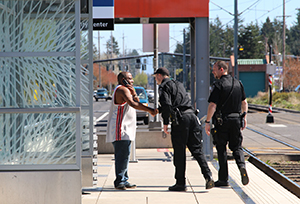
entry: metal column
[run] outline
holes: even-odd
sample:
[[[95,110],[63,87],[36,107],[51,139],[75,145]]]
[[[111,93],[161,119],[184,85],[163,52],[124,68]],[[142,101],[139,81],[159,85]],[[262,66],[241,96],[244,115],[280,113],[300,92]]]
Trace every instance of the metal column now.
[[[190,25],[190,41],[191,41],[190,46],[190,50],[191,58],[190,56],[191,72],[191,102],[193,107],[196,108],[195,95],[195,22],[191,22]]]
[[[195,53],[196,59],[195,57],[196,75],[196,106],[200,111],[198,117],[202,118],[207,112],[207,108],[208,104],[207,100],[209,93],[210,78],[209,75],[209,18],[195,18]],[[206,157],[209,160],[213,159],[212,148],[212,143],[210,137],[203,133],[203,150]]]

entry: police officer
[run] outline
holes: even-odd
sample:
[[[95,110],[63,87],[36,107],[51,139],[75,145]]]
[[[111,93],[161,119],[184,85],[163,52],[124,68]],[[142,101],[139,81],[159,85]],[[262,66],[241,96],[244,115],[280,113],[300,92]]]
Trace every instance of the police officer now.
[[[214,84],[214,86],[208,100],[209,103],[205,128],[207,135],[210,135],[211,131],[210,125],[210,121],[213,117],[213,123],[216,128],[212,132],[217,151],[219,164],[218,181],[214,182],[216,187],[223,186],[228,186],[228,169],[226,149],[227,142],[229,143],[229,147],[233,153],[237,165],[240,171],[243,185],[247,185],[249,181],[245,166],[244,154],[241,146],[243,138],[241,132],[246,126],[247,121],[245,113],[246,114],[248,110],[248,106],[244,90],[242,83],[228,74],[228,65],[223,61],[218,61],[214,64],[212,73],[217,80]],[[244,118],[240,116],[244,114]]]
[[[186,191],[185,171],[186,169],[186,146],[188,147],[192,155],[197,161],[201,168],[201,171],[206,181],[206,189],[210,189],[214,186],[214,182],[212,178],[212,174],[205,159],[202,149],[202,134],[199,120],[195,114],[193,107],[191,106],[191,102],[182,84],[182,83],[169,79],[169,71],[163,67],[157,69],[155,73],[153,74],[158,85],[160,85],[159,90],[160,95],[159,96],[160,107],[158,109],[162,115],[164,132],[169,135],[168,129],[169,119],[172,121],[171,128],[171,139],[174,151],[174,159],[173,163],[175,167],[175,174],[176,184],[168,188],[171,191]]]

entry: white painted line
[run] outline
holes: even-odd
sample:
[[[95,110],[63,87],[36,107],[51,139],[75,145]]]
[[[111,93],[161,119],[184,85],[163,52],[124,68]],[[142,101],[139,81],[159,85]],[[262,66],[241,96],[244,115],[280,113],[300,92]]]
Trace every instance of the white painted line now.
[[[107,112],[106,112],[97,119],[96,118],[96,122],[99,122],[101,120],[109,114],[108,110]]]
[[[280,124],[267,124],[271,127],[288,127],[286,125]]]

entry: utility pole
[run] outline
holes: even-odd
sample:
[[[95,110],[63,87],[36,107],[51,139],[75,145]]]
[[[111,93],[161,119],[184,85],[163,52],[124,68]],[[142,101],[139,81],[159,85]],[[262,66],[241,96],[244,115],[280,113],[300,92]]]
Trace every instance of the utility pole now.
[[[158,25],[156,24],[154,24],[153,34],[154,40],[153,38],[154,45],[153,43],[154,53],[153,63],[154,73],[158,68]],[[154,107],[157,108],[158,106],[158,89],[156,81],[154,79]],[[154,122],[158,122],[159,121],[158,117],[158,113],[155,117],[154,115]]]
[[[123,38],[122,36],[123,42],[123,57],[125,56],[124,53],[125,53],[124,50],[125,52],[124,45],[124,37],[125,39],[124,35],[124,31],[123,34]],[[123,64],[125,64],[123,59],[122,61],[122,71],[125,71],[125,65]],[[119,71],[121,71],[120,69]]]
[[[98,42],[99,56],[99,60],[101,60],[100,44],[100,31],[98,31]],[[99,62],[98,66],[99,64],[99,89],[101,86],[101,67]]]
[[[186,87],[186,80],[187,82],[186,77],[186,49],[185,34],[185,29],[183,29],[183,84],[186,89],[187,85]]]
[[[111,31],[111,58],[113,58],[113,36]],[[109,92],[112,93],[112,85],[110,81],[109,85],[110,83],[109,88]],[[113,67],[112,62],[111,60],[110,64],[111,62],[110,66],[111,64],[110,69],[112,72],[112,65]]]
[[[282,73],[284,73],[285,69],[285,41],[286,37],[285,32],[285,16],[286,18],[285,13],[285,0],[283,0],[283,44],[282,59]],[[284,90],[284,85],[283,81],[284,83],[283,78],[282,79],[283,87]],[[282,74],[282,77],[285,77],[284,76],[284,74]]]
[[[234,9],[234,74],[236,79],[239,79],[238,72],[238,0],[235,0]]]

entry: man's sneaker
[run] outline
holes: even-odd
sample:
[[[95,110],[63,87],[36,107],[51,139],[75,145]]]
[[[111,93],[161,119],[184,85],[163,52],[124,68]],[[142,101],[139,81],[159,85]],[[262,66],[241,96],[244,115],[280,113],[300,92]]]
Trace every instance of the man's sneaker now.
[[[229,186],[228,182],[226,181],[221,181],[219,180],[214,183],[215,187]]]
[[[213,179],[210,177],[206,179],[206,189],[210,189],[214,187],[215,185]]]
[[[136,185],[134,184],[126,183],[125,186],[127,188],[131,188],[132,189],[136,188]]]
[[[115,189],[122,190],[126,190],[126,188],[124,184],[120,184],[116,186],[115,185]]]
[[[244,168],[246,167],[241,167],[240,170],[241,176],[241,180],[243,185],[247,185],[249,182],[249,180],[246,169]]]
[[[185,185],[182,185],[176,184],[174,185],[170,187],[169,186],[169,191],[186,191],[187,189]]]

